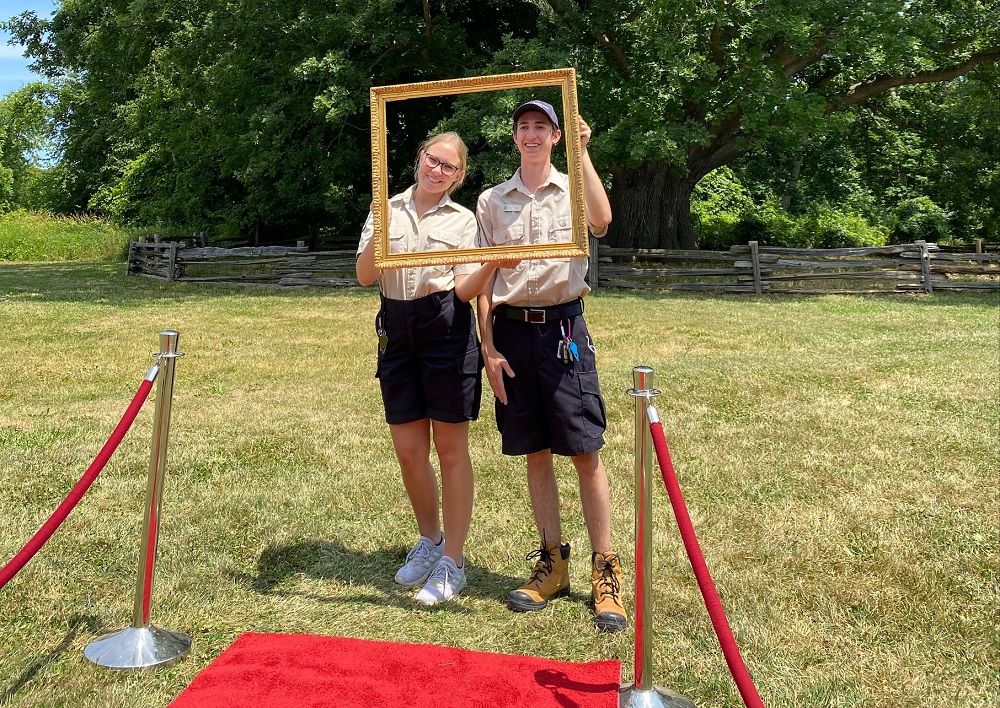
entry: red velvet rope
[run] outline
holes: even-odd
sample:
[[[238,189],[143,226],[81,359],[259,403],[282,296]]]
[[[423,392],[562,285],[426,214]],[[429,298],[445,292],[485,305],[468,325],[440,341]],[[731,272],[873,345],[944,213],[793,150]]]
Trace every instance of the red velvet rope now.
[[[762,702],[742,658],[698,542],[671,460],[661,423],[656,422],[649,424],[657,458],[683,542],[725,658],[738,689],[747,708],[763,708]]]
[[[154,381],[147,377],[142,383],[121,420],[86,472],[47,521],[12,560],[0,570],[0,588],[3,588],[40,549],[72,511],[106,464],[121,442],[148,396]]]

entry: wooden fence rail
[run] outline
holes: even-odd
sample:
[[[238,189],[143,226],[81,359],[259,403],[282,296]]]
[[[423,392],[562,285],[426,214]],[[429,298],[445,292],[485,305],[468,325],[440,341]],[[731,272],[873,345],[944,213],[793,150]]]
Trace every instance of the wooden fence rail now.
[[[989,252],[978,242],[976,251],[947,252],[930,242],[867,248],[797,249],[760,246],[755,242],[732,247],[729,251],[635,249],[610,248],[593,241],[589,279],[592,286],[665,290],[763,294],[770,293],[825,294],[836,293],[933,292],[937,290],[979,290],[1000,291],[1000,251]],[[228,248],[187,246],[182,242],[153,240],[130,243],[127,273],[175,281],[224,283],[252,287],[346,286],[354,284],[355,250],[308,251],[303,241],[297,247],[273,246]]]
[[[174,281],[211,283],[211,282],[250,287],[269,287],[340,286],[355,285],[355,250],[319,251],[309,252],[302,241],[296,247],[272,246],[225,248],[213,247],[186,247],[183,242],[161,242],[157,239],[152,242],[138,241],[130,243],[127,274],[140,275]]]
[[[1000,290],[1000,252],[985,253],[980,242],[978,252],[944,252],[936,244],[923,242],[870,248],[800,249],[759,246],[756,241],[733,247],[727,252],[642,249],[619,249],[598,245],[597,271],[590,274],[591,281],[603,287],[743,293],[831,294],[836,293],[931,292],[938,290]],[[679,262],[677,268],[663,267],[666,262]]]

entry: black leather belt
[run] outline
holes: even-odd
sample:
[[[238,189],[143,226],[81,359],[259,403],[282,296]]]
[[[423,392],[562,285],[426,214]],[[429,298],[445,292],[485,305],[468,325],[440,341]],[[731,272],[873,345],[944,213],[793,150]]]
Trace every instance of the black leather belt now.
[[[506,318],[533,324],[543,324],[549,322],[572,317],[582,314],[584,308],[582,299],[578,299],[555,306],[535,308],[502,305],[498,307],[501,315]]]

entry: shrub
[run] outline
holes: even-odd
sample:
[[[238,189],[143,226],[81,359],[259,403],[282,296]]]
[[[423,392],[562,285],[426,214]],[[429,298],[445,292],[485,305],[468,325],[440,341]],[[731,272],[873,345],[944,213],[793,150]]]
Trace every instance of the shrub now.
[[[58,213],[63,210],[67,192],[67,188],[64,182],[66,175],[65,167],[61,164],[50,167],[44,168],[33,165],[28,165],[16,186],[14,201],[18,209],[30,212],[53,212]]]
[[[814,248],[840,248],[881,246],[886,244],[887,234],[885,228],[871,225],[863,216],[849,212],[843,212],[823,206],[815,208],[803,218],[802,228],[810,234],[810,239]]]
[[[949,223],[950,215],[928,197],[918,197],[902,201],[897,208],[895,214],[895,223],[890,235],[891,243],[910,243],[920,240],[931,242],[946,241],[950,236],[951,231]]]
[[[691,216],[697,236],[699,248],[709,250],[727,250],[732,245],[741,242],[735,228],[743,216],[754,208],[752,196],[729,167],[721,167],[711,172],[699,182],[692,193],[691,204]]]
[[[794,218],[789,215],[773,201],[769,201],[753,212],[745,214],[734,227],[738,244],[756,240],[760,245],[797,248],[809,247],[809,241],[804,237],[804,233]]]
[[[726,212],[737,216],[753,208],[753,202],[750,193],[743,185],[733,171],[727,167],[721,167],[714,170],[704,177],[696,186],[692,194],[692,211],[702,215]]]
[[[750,241],[756,241],[762,245],[768,244],[770,240],[769,236],[767,223],[761,215],[754,213],[748,213],[739,219],[734,228],[734,236],[737,240],[737,243],[746,243]]]
[[[694,219],[694,227],[696,232],[698,249],[707,250],[729,250],[730,246],[741,243],[736,231],[736,225],[739,221],[739,217],[727,212],[721,212],[716,214],[707,214]],[[693,212],[691,217],[697,217]]]
[[[852,211],[844,211],[822,204],[814,204],[806,214],[795,216],[782,209],[775,194],[769,193],[762,195],[764,204],[755,204],[749,192],[729,168],[719,168],[708,175],[697,185],[692,195],[691,214],[699,248],[709,250],[728,250],[730,246],[755,240],[761,245],[794,248],[834,248],[882,246],[886,244],[888,233],[883,227],[869,223],[863,216]]]

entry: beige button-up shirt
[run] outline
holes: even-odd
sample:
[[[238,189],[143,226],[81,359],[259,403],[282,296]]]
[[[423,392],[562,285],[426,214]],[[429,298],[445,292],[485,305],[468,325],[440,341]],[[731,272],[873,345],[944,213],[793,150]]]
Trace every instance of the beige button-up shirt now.
[[[568,177],[553,167],[546,181],[531,195],[521,180],[519,168],[509,180],[483,192],[479,197],[476,215],[480,229],[481,246],[529,245],[551,243],[566,243],[572,241],[571,203]],[[492,299],[494,306],[502,303],[524,307],[550,306],[570,301],[587,294],[591,290],[585,281],[588,265],[587,257],[524,260],[515,269],[498,269]]]
[[[477,244],[477,223],[473,213],[455,202],[446,193],[437,205],[418,218],[412,199],[413,186],[402,193],[394,196],[388,201],[391,214],[388,238],[390,253],[418,252],[474,248]],[[382,270],[379,277],[380,289],[386,297],[398,300],[413,300],[435,292],[445,292],[455,287],[454,275],[471,275],[480,265],[473,263]],[[359,256],[374,235],[373,217],[370,213],[362,232],[357,252]]]

